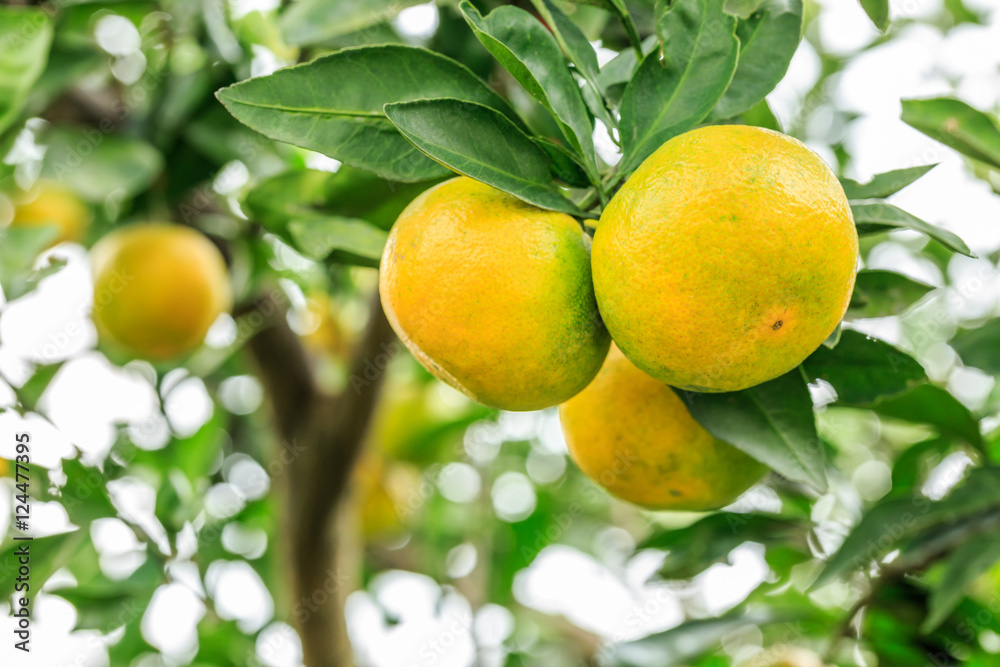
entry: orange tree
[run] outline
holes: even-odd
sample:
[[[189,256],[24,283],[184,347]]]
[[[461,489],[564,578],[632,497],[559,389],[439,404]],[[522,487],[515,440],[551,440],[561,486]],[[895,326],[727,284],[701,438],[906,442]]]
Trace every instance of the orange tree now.
[[[167,432],[157,440],[135,424],[118,424],[113,444],[95,457],[74,450],[51,469],[28,463],[0,469],[28,476],[31,501],[62,504],[70,525],[33,541],[32,590],[63,569],[48,591],[76,607],[76,628],[107,634],[111,665],[179,663],[261,665],[260,627],[235,623],[208,582],[217,563],[246,562],[272,595],[275,617],[296,628],[308,667],[369,663],[366,647],[350,641],[344,600],[392,568],[420,572],[461,595],[475,614],[489,604],[504,606],[515,628],[480,654],[508,665],[853,665],[994,664],[1000,603],[992,571],[1000,555],[996,395],[970,409],[921,365],[934,345],[949,344],[968,367],[1000,373],[1000,318],[932,324],[940,312],[923,306],[949,292],[865,261],[890,236],[922,261],[942,269],[970,251],[961,238],[885,201],[935,165],[904,166],[861,183],[842,176],[851,156],[839,143],[828,166],[794,139],[814,113],[851,121],[826,91],[848,60],[823,50],[815,35],[817,6],[797,0],[621,0],[440,3],[436,28],[416,35],[397,15],[413,2],[305,0],[265,11],[167,0],[143,3],[60,3],[0,9],[0,164],[5,228],[0,233],[1,318],[65,265],[66,241],[90,248],[99,352],[152,387]],[[603,558],[593,536],[613,528],[629,537],[618,558],[660,553],[654,578],[676,591],[684,615],[676,627],[623,642],[529,607],[512,586],[542,551],[558,543]],[[902,120],[964,156],[974,173],[995,186],[1000,163],[1000,133],[995,118],[956,99],[902,100]],[[14,430],[30,430],[21,419],[49,419],[48,389],[81,353],[68,328],[24,356],[28,371],[3,380]],[[141,622],[152,598],[188,564],[208,587],[194,645],[171,654]],[[683,601],[736,549],[750,542],[760,548],[768,574],[719,614]],[[820,52],[821,75],[796,118],[782,127],[765,99],[784,77],[804,34]],[[126,526],[140,545],[139,565],[123,576],[108,575],[94,524],[111,518]],[[200,382],[213,402],[209,416],[191,433],[173,424],[169,396],[183,378]],[[553,410],[519,423],[497,409],[546,409],[565,401],[562,414],[575,469],[545,429]],[[897,317],[916,333],[897,346],[862,334],[867,319]],[[127,479],[156,496],[150,520],[141,520],[111,491]],[[15,592],[13,524],[0,549],[0,586],[7,601]],[[943,30],[982,19],[956,0],[929,19]],[[888,0],[861,0],[871,21],[892,40]],[[267,472],[273,491],[256,493],[236,471],[248,461]],[[479,499],[447,491],[449,469],[477,479]],[[532,501],[515,511],[497,500],[513,479]],[[654,513],[612,497],[598,487],[652,508],[707,510],[697,514]],[[478,555],[464,571],[446,564],[466,544]],[[958,466],[962,479],[940,491],[940,477]],[[432,664],[436,653],[421,651],[403,664]],[[232,536],[263,534],[262,549]],[[246,398],[260,385],[268,405]]]

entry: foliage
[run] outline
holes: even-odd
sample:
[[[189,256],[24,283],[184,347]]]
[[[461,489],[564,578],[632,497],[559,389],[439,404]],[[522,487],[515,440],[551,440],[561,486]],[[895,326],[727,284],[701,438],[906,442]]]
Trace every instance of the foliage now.
[[[488,602],[506,608],[515,625],[498,650],[506,665],[570,664],[576,658],[623,666],[728,665],[736,648],[789,644],[811,648],[836,665],[994,664],[1000,509],[998,395],[972,404],[930,360],[949,344],[962,364],[991,376],[1000,373],[1000,321],[993,312],[958,322],[940,304],[957,293],[949,272],[935,285],[884,267],[862,269],[841,331],[788,375],[738,393],[684,395],[693,414],[710,432],[767,465],[775,473],[722,513],[695,515],[645,513],[601,494],[552,446],[552,414],[500,415],[451,394],[404,354],[356,373],[341,348],[358,339],[388,228],[414,196],[453,173],[469,175],[537,206],[572,214],[589,228],[628,175],[665,140],[705,123],[742,123],[781,129],[767,102],[803,40],[820,53],[822,71],[802,114],[783,128],[794,136],[819,111],[848,119],[824,93],[849,60],[822,50],[815,4],[796,0],[624,0],[439,3],[437,31],[417,38],[402,32],[396,16],[415,2],[307,0],[241,14],[229,5],[164,0],[144,3],[72,2],[51,9],[0,7],[0,193],[10,198],[40,174],[64,183],[94,208],[86,246],[128,221],[169,219],[196,227],[224,249],[239,302],[256,303],[264,293],[286,305],[307,346],[320,323],[308,321],[305,300],[321,294],[332,303],[325,348],[307,347],[317,385],[335,395],[381,379],[385,384],[364,447],[379,460],[370,476],[406,539],[338,527],[363,554],[349,585],[371,592],[385,571],[407,569],[429,575],[446,593],[457,589],[480,611]],[[272,594],[275,620],[300,621],[282,554],[289,488],[272,411],[234,401],[232,390],[261,370],[245,352],[264,325],[237,309],[232,339],[177,363],[139,364],[100,347],[116,369],[138,375],[155,398],[160,440],[132,424],[118,424],[108,452],[70,452],[55,467],[29,466],[33,503],[59,503],[68,518],[67,531],[34,540],[32,583],[36,589],[61,570],[47,590],[75,607],[77,628],[113,634],[111,665],[133,665],[162,650],[139,623],[153,596],[183,576],[204,587],[220,563],[246,563]],[[628,563],[659,555],[651,583],[678,592],[683,616],[678,625],[633,641],[587,642],[588,632],[528,606],[515,583],[553,545],[589,554],[620,575]],[[862,242],[862,262],[890,240],[930,267],[961,266],[976,255],[961,237],[902,209],[894,197],[936,166],[903,164],[862,184],[846,177],[847,146],[834,151]],[[902,120],[961,156],[994,192],[1000,167],[1000,128],[994,111],[946,97],[902,102]],[[66,264],[51,227],[0,229],[0,322]],[[209,585],[192,655],[168,657],[177,663],[255,665],[262,631],[220,613]],[[46,399],[74,354],[29,360],[24,378],[0,376],[6,417],[57,421]],[[748,549],[761,556],[769,571],[746,595],[719,611],[688,603],[707,576]],[[169,421],[171,394],[185,378],[204,385],[213,405],[204,424],[188,433]],[[136,539],[138,562],[123,576],[111,576],[97,533],[111,522]],[[528,484],[534,504],[522,514],[505,514],[489,501],[512,480]],[[145,520],[130,512],[114,490],[138,483],[155,499]],[[888,0],[861,0],[860,5],[888,41],[896,29]],[[98,35],[110,15],[127,23],[135,45],[117,50]],[[457,469],[482,483],[471,503],[449,497],[447,477]],[[866,335],[884,318],[922,334],[890,342]],[[942,31],[978,17],[957,0],[935,17]],[[602,554],[595,536],[621,531],[640,546]],[[479,557],[471,574],[447,565],[466,544]],[[243,463],[264,475],[263,492],[233,472]],[[866,483],[864,464],[892,474],[884,489]],[[355,517],[366,499],[356,478],[345,502]],[[0,564],[8,563],[16,544],[12,525],[0,544]],[[376,605],[386,627],[398,622],[391,609]],[[3,569],[0,588],[10,596],[14,579]],[[234,537],[263,534],[264,549]],[[958,485],[938,488],[949,470]]]

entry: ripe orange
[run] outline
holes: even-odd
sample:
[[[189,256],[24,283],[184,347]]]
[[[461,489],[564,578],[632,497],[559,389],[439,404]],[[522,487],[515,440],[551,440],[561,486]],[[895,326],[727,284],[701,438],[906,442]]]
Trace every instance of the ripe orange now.
[[[845,313],[854,284],[858,254],[858,238],[847,199],[836,177],[821,159],[800,142],[770,130],[734,125],[702,127],[667,141],[636,170],[603,212],[594,240],[593,263],[595,290],[602,316],[612,336],[625,355],[641,369],[672,386],[704,392],[735,391],[770,380],[794,368],[830,335]]]
[[[91,218],[90,210],[77,195],[60,184],[50,181],[40,181],[28,192],[15,196],[14,201],[14,211],[10,226],[17,227],[52,225],[59,231],[52,245],[64,242],[78,242],[82,239]]]
[[[728,505],[762,477],[766,468],[743,452],[715,438],[696,421],[673,389],[636,368],[613,344],[600,372],[588,387],[560,407],[560,419],[571,457],[585,474],[613,494],[625,500],[651,509],[672,510],[709,510]]]
[[[225,261],[217,248],[205,237],[192,228],[171,224],[136,224],[109,233],[92,248],[91,256],[94,279],[94,320],[100,334],[141,357],[154,360],[175,358],[190,351],[202,342],[210,326],[222,312],[229,310],[233,302]]]
[[[385,312],[396,333],[415,356],[432,374],[484,405],[511,410],[533,410],[555,405],[581,391],[598,371],[608,348],[610,338],[599,317],[591,283],[590,240],[572,216],[540,209],[470,178],[456,178],[431,188],[412,202],[402,213],[391,231],[380,265],[380,293]]]

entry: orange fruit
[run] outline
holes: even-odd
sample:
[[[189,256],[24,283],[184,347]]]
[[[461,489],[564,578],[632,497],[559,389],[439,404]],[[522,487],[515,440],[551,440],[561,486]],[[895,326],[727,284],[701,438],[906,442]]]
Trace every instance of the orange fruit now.
[[[402,212],[390,233],[380,266],[380,293],[386,316],[403,343],[432,374],[482,404],[508,410],[534,410],[556,405],[582,390],[599,370],[611,340],[598,315],[591,278],[589,238],[575,220],[566,214],[539,209],[485,184],[464,177],[446,181],[421,194]]]
[[[192,350],[202,342],[209,328],[219,315],[232,307],[232,296],[225,262],[219,250],[203,235],[191,228],[178,225],[157,223],[131,225],[107,234],[92,248],[91,257],[94,280],[94,305],[93,318],[101,336],[127,349],[137,356],[153,360],[176,358]]]
[[[795,139],[766,129],[734,125],[702,127],[669,140],[640,165],[604,210],[594,239],[593,264],[595,291],[603,318],[615,342],[632,362],[654,377],[673,386],[703,392],[735,391],[762,383],[792,370],[831,334],[846,311],[854,285],[858,255],[858,238],[848,202],[836,176],[817,155]]]
[[[662,510],[711,510],[729,504],[760,479],[766,471],[765,467],[738,449],[715,438],[697,422],[675,390],[639,370],[612,344],[609,356],[597,376],[586,389],[560,406],[559,414],[570,455],[582,472],[617,497],[647,508]]]
[[[91,219],[90,210],[76,194],[58,183],[50,181],[39,181],[30,191],[14,197],[14,211],[10,227],[21,227],[51,225],[56,227],[58,234],[52,245],[64,242],[78,242],[82,239]]]

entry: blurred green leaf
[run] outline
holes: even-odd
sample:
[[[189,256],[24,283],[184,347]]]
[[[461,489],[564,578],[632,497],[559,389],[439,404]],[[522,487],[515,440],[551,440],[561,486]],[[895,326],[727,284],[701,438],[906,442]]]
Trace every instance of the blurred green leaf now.
[[[182,472],[193,485],[200,480],[207,476],[220,459],[223,445],[226,441],[225,422],[220,411],[216,410],[212,417],[192,435],[184,438],[173,438],[164,452],[170,457],[172,464]]]
[[[552,182],[548,154],[504,116],[489,107],[453,99],[436,99],[386,105],[385,112],[397,128],[421,150],[454,170],[516,196],[539,207],[579,215],[578,209],[558,191]]]
[[[33,267],[37,256],[54,241],[58,233],[56,227],[51,225],[42,226],[12,227],[0,228],[0,283],[7,301],[12,301],[28,293],[37,286],[38,276]]]
[[[297,248],[306,256],[319,261],[328,258],[336,249],[367,261],[362,265],[377,266],[389,233],[363,220],[352,218],[314,216],[293,220],[287,225]]]
[[[47,148],[42,175],[60,181],[89,201],[102,204],[109,200],[119,201],[130,198],[147,189],[164,168],[164,158],[157,149],[142,139],[107,134],[95,128],[80,130],[65,126],[54,128],[46,134]]]
[[[956,99],[938,98],[922,100],[902,100],[902,120],[934,139],[973,159],[987,164],[1000,170],[1000,130],[994,118]]]
[[[290,44],[304,46],[318,43],[376,26],[392,19],[402,10],[410,6],[421,4],[425,0],[366,0],[362,3],[355,0],[298,0],[288,5],[282,12],[279,21],[279,25],[286,41]]]
[[[198,652],[192,663],[192,667],[214,667],[222,664],[231,667],[255,667],[260,664],[255,638],[243,632],[235,621],[225,621],[210,617],[205,619],[198,625]]]
[[[0,599],[7,603],[12,595],[27,596],[33,602],[45,583],[56,571],[71,561],[75,553],[88,537],[85,530],[76,530],[69,532],[26,540],[10,541],[0,552],[0,564],[4,565],[0,573]],[[26,547],[29,551],[30,565],[29,579],[19,581],[18,562],[20,550]],[[29,584],[29,589],[16,591],[15,586]]]
[[[1000,327],[1000,319],[992,319],[976,329],[961,329],[949,343],[959,356],[965,365],[977,368],[991,374],[996,374],[1000,373]]]
[[[89,580],[69,588],[57,588],[51,592],[70,602],[75,608],[77,620],[74,629],[94,629],[106,634],[124,626],[135,624],[141,619],[156,589],[164,579],[162,569],[157,561],[147,557],[142,564],[124,580],[113,580],[100,573]]]
[[[836,389],[839,402],[851,405],[866,405],[885,397],[898,395],[927,380],[926,373],[920,364],[908,354],[885,342],[871,338],[857,331],[845,330],[836,346],[831,349],[821,346],[801,364],[809,378],[825,380]]]
[[[736,34],[740,44],[738,65],[727,90],[708,117],[710,121],[734,117],[746,111],[765,98],[784,76],[800,41],[803,25],[802,0],[766,0],[748,16],[743,18],[737,23]],[[728,2],[725,9],[731,13]]]
[[[32,86],[44,70],[53,37],[53,25],[49,16],[43,9],[23,7],[0,7],[0,134],[12,126],[20,115]]]
[[[933,385],[926,384],[918,386],[904,394],[879,401],[869,408],[879,414],[915,423],[928,424],[935,427],[941,434],[957,436],[979,449],[984,445],[978,422],[973,416],[970,411],[947,391]]]
[[[710,652],[718,650],[723,639],[742,628],[757,627],[772,622],[775,618],[767,613],[759,612],[745,615],[735,614],[719,618],[691,620],[667,631],[653,634],[638,640],[614,645],[609,650],[605,664],[611,667],[649,667],[653,665],[665,667],[684,664]]]
[[[885,32],[889,25],[890,15],[889,0],[859,0],[862,7],[875,26],[882,32]]]
[[[908,186],[936,167],[938,163],[894,170],[875,175],[869,182],[862,184],[847,178],[841,178],[840,181],[849,200],[875,199],[886,198]]]
[[[928,615],[921,627],[922,632],[927,633],[937,628],[955,608],[963,597],[966,587],[980,575],[992,567],[1000,558],[1000,535],[987,532],[975,539],[962,544],[945,560],[943,576],[931,589],[928,607]]]
[[[931,466],[941,460],[948,451],[955,447],[949,437],[935,437],[914,444],[908,447],[893,463],[891,492],[893,496],[908,496],[913,495],[923,481]]]
[[[484,105],[503,115],[513,124],[523,125],[505,102],[462,64],[427,50],[397,44],[347,49],[321,57],[309,63],[279,70],[270,75],[247,80],[217,91],[217,97],[238,120],[267,137],[319,152],[390,180],[410,182],[439,178],[447,174],[447,170],[428,158],[395,130],[382,109],[388,104],[431,98],[453,98]]]
[[[798,368],[776,379],[739,392],[712,394],[682,393],[692,414],[712,435],[740,449],[790,480],[804,483],[821,490],[826,490],[825,454],[816,432],[812,401],[805,381]]]
[[[729,85],[737,66],[739,43],[735,35],[736,19],[723,11],[724,0],[679,0],[670,5],[657,22],[658,31],[664,41],[662,62],[654,53],[645,58],[626,88],[621,107],[621,134],[625,154],[619,169],[626,174],[631,172],[667,140],[692,128],[704,119],[722,97]]]
[[[684,528],[658,530],[643,541],[639,548],[653,548],[668,551],[663,563],[656,575],[665,579],[688,579],[698,574],[714,564],[726,562],[729,552],[749,540],[766,545],[777,543],[784,545],[795,545],[807,554],[809,550],[807,543],[808,524],[802,520],[763,514],[745,514],[726,512],[719,512],[705,517]]]
[[[62,366],[63,362],[58,363],[38,366],[33,369],[31,377],[17,390],[18,399],[26,410],[34,411],[38,401],[59,370]]]
[[[517,7],[507,5],[498,7],[484,17],[466,0],[461,3],[460,8],[470,26],[482,44],[519,83],[550,112],[557,121],[564,136],[572,150],[581,156],[585,168],[595,183],[599,179],[593,142],[593,125],[581,95],[579,86],[566,66],[560,48],[552,34],[531,14]]]
[[[1000,468],[979,468],[971,471],[965,480],[940,501],[933,501],[922,495],[916,495],[910,498],[893,498],[882,502],[869,510],[852,530],[838,550],[829,560],[812,586],[818,588],[848,573],[862,568],[893,550],[904,541],[927,530],[947,525],[973,534],[977,527],[974,523],[956,527],[957,522],[971,518],[982,518],[991,512],[1000,511]],[[931,538],[937,538],[941,532],[928,533]]]
[[[880,270],[863,270],[858,273],[847,314],[851,318],[874,318],[900,314],[936,288],[895,272]]]
[[[75,524],[83,526],[96,519],[117,516],[117,512],[110,500],[103,475],[99,469],[84,466],[81,462],[75,459],[63,459],[62,470],[67,479],[61,487],[60,503],[65,508],[70,519]]]
[[[930,224],[895,206],[882,201],[857,201],[850,204],[859,235],[877,234],[896,229],[909,229],[920,232],[936,240],[953,251],[970,257],[974,256],[963,240],[953,233]]]

